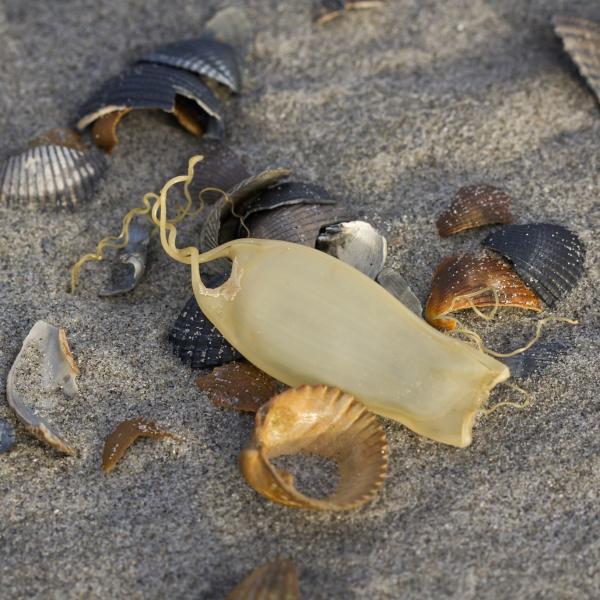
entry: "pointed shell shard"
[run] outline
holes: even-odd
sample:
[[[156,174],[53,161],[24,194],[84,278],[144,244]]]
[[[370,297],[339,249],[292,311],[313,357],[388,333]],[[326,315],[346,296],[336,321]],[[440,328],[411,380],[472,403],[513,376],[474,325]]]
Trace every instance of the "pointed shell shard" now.
[[[300,600],[298,571],[293,562],[287,559],[279,559],[259,566],[229,593],[226,600]]]
[[[338,389],[322,386],[304,386],[281,393],[258,410],[253,438],[240,456],[240,468],[248,483],[264,497],[287,506],[320,510],[347,510],[356,508],[373,499],[383,484],[387,474],[388,448],[385,433],[375,417],[367,411],[363,405]],[[338,467],[340,479],[335,491],[328,497],[321,499],[306,496],[294,487],[292,476],[278,469],[270,462],[271,458],[298,453],[315,454],[335,461]]]
[[[478,184],[460,188],[454,197],[449,208],[440,215],[436,223],[439,235],[445,237],[462,231],[487,225],[512,223],[514,220],[510,210],[511,199],[509,195],[501,189],[485,184]]]
[[[79,370],[70,351],[64,330],[54,327],[43,321],[38,321],[32,328],[24,341],[21,349],[14,362],[8,375],[6,393],[8,403],[28,431],[42,441],[47,443],[58,451],[71,456],[77,451],[59,435],[51,423],[38,415],[28,406],[24,402],[18,390],[18,375],[27,352],[32,346],[37,348],[41,354],[43,362],[40,367],[42,389],[49,390],[61,389],[68,396],[74,396],[78,391],[76,378],[79,374]]]
[[[397,299],[418,316],[421,317],[423,311],[421,303],[410,287],[405,278],[396,270],[389,268],[385,268],[376,276],[376,281]]]

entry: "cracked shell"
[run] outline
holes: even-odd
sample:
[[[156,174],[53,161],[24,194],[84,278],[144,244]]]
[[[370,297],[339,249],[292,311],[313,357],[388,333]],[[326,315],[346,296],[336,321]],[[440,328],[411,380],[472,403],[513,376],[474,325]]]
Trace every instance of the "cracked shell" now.
[[[559,361],[560,357],[564,355],[572,347],[564,342],[549,341],[542,341],[535,345],[525,352],[511,357],[498,359],[508,366],[511,372],[512,377],[523,380],[539,375],[546,369]]]

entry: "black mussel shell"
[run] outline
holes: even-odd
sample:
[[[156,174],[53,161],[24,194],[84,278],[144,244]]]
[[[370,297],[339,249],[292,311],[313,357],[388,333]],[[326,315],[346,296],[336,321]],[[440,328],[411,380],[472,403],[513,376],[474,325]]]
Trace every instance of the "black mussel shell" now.
[[[174,353],[185,363],[189,363],[192,369],[212,367],[243,358],[225,339],[205,316],[199,307],[193,295],[186,304],[177,318],[169,335],[169,339],[173,346]],[[208,277],[205,284],[209,287],[216,287],[221,285],[228,277],[223,275]]]
[[[423,310],[421,303],[410,287],[405,278],[397,271],[391,268],[385,268],[376,276],[376,281],[397,299],[413,312],[421,318]]]
[[[570,350],[570,345],[562,342],[540,342],[521,354],[506,358],[500,358],[499,360],[508,366],[512,377],[518,379],[524,380],[534,375],[538,375],[550,366],[557,363],[560,357]]]
[[[91,197],[95,190],[97,184],[104,174],[108,165],[106,157],[94,147],[87,150],[58,144],[40,144],[12,156],[0,165],[0,200],[12,205],[46,208],[73,208]]]
[[[214,80],[228,87],[234,92],[239,92],[241,88],[241,74],[235,49],[230,45],[208,37],[185,40],[166,45],[144,56],[140,62],[146,62],[162,64],[183,69]]]
[[[489,235],[483,242],[484,245],[498,252],[511,262],[517,272],[527,285],[533,289],[548,306],[552,307],[560,300],[577,284],[583,273],[586,252],[585,247],[579,236],[562,226],[550,224],[526,224],[505,226]]]
[[[0,420],[0,453],[4,453],[9,451],[15,443],[15,432],[13,426],[9,422],[4,420]]]
[[[118,295],[127,293],[133,290],[142,279],[146,269],[148,249],[151,233],[151,229],[149,225],[135,222],[130,223],[128,244],[119,253],[117,258],[118,262],[113,265],[111,287],[108,289],[99,293],[100,296],[105,297]]]
[[[78,111],[77,127],[82,130],[102,116],[118,111],[129,109],[158,109],[174,114],[183,125],[195,133],[203,133],[210,137],[221,137],[223,130],[220,102],[206,84],[196,76],[183,70],[158,64],[140,63],[124,73],[108,80],[96,91]]]

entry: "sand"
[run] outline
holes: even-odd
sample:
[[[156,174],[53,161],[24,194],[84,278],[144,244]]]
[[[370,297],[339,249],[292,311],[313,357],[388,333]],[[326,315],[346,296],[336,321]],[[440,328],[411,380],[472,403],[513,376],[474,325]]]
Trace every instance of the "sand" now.
[[[54,423],[79,450],[78,457],[63,458],[28,435],[2,400],[0,416],[17,426],[17,445],[0,459],[0,598],[221,598],[254,567],[277,556],[288,556],[298,564],[303,598],[591,598],[600,596],[598,377],[599,324],[600,114],[597,102],[563,51],[549,24],[551,15],[564,12],[600,19],[595,1],[532,0],[391,0],[384,10],[350,14],[322,29],[311,25],[309,2],[251,0],[246,3],[258,31],[246,64],[244,94],[226,104],[227,139],[253,171],[275,164],[293,167],[297,177],[324,185],[375,222],[394,244],[387,264],[400,269],[424,302],[435,266],[443,256],[464,248],[477,248],[485,232],[478,231],[443,240],[437,237],[434,220],[459,186],[480,181],[500,185],[512,194],[518,222],[544,221],[565,224],[579,233],[589,248],[584,281],[552,313],[580,318],[580,326],[553,325],[545,337],[572,343],[570,353],[540,377],[523,384],[533,395],[530,409],[505,409],[479,421],[471,447],[461,450],[429,442],[396,423],[384,421],[390,445],[390,472],[382,493],[371,504],[348,514],[322,514],[289,509],[263,500],[241,479],[236,460],[252,429],[252,417],[214,408],[193,385],[196,374],[172,356],[166,334],[190,293],[188,270],[166,258],[155,242],[146,279],[132,294],[108,300],[97,297],[109,275],[109,265],[86,267],[78,294],[66,293],[70,264],[104,235],[118,230],[121,214],[170,177],[181,172],[200,144],[163,114],[133,114],[124,119],[109,171],[92,202],[71,213],[0,208],[0,387],[31,325],[40,318],[65,328],[81,371],[79,396],[72,400],[58,394],[50,411]],[[71,122],[80,103],[103,80],[158,44],[195,35],[221,2],[82,0],[63,2],[4,0],[0,4],[0,161],[45,129]],[[142,439],[109,477],[100,472],[102,441],[121,419],[148,417],[187,439],[183,444]],[[530,337],[536,317],[506,311],[491,325],[468,319],[492,347],[510,350]],[[515,398],[505,387],[494,393],[493,401]]]

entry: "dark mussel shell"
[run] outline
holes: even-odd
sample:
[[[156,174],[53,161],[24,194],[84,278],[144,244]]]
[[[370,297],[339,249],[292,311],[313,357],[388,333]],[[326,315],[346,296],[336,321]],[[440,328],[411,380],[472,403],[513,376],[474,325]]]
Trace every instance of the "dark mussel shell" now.
[[[95,94],[80,108],[76,127],[82,130],[95,121],[112,113],[136,109],[158,109],[174,114],[182,125],[196,135],[204,134],[210,137],[221,137],[223,130],[220,102],[204,82],[194,75],[183,70],[162,65],[146,63],[141,63],[122,74],[107,80]]]
[[[142,279],[146,269],[148,248],[151,234],[151,227],[146,223],[141,223],[138,221],[131,221],[129,229],[129,237],[127,245],[119,252],[117,262],[113,265],[111,288],[99,293],[102,297],[114,296],[127,293],[133,290]]]
[[[235,350],[205,316],[199,307],[193,295],[186,304],[175,322],[169,336],[169,340],[173,346],[174,353],[185,363],[189,363],[192,369],[212,367],[243,358],[241,354]],[[224,282],[228,276],[214,276],[207,279],[206,286],[211,287],[216,287]]]
[[[376,281],[397,299],[413,312],[420,317],[422,316],[422,306],[416,295],[414,294],[405,278],[397,271],[391,268],[385,268],[376,276]]]
[[[261,565],[254,570],[228,594],[226,600],[299,600],[300,596],[299,587],[299,580],[297,570],[293,562],[287,559],[278,558],[274,561]]]
[[[460,188],[455,195],[449,208],[440,215],[436,223],[440,236],[445,237],[466,230],[492,224],[508,224],[514,221],[510,209],[511,199],[509,195],[501,189],[485,184],[478,184]]]
[[[548,306],[552,307],[576,286],[583,273],[586,251],[580,237],[563,226],[543,223],[539,224],[508,225],[489,235],[483,242],[484,245],[498,252],[508,259],[525,282],[529,286],[537,293]]]
[[[106,171],[108,164],[105,156],[95,148],[86,149],[74,134],[53,134],[49,134],[36,139],[33,146],[20,153],[10,156],[0,167],[0,201],[19,206],[61,208],[66,207],[73,208],[91,197],[95,190],[97,184]],[[53,144],[52,139],[66,141]]]
[[[552,365],[557,363],[560,357],[564,355],[572,346],[562,342],[539,342],[523,353],[510,357],[498,359],[508,366],[512,377],[518,379],[525,380],[532,376],[541,374],[547,368]]]
[[[140,62],[146,62],[162,64],[183,69],[214,80],[228,87],[234,92],[239,92],[241,88],[241,74],[235,49],[230,45],[208,37],[185,40],[166,45],[144,56]]]
[[[566,16],[555,16],[553,21],[555,32],[562,40],[566,51],[577,66],[580,71],[600,102],[600,24],[586,19]]]
[[[0,420],[0,453],[5,453],[9,451],[15,443],[15,432],[13,426],[9,422],[4,420]]]

